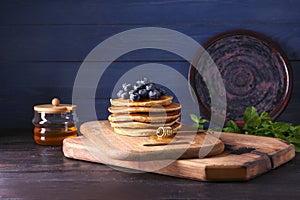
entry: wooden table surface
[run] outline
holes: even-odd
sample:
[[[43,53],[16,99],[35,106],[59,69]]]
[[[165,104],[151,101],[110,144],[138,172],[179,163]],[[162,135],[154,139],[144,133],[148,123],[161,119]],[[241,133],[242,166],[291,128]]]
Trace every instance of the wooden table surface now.
[[[47,147],[36,145],[33,140],[31,130],[1,130],[0,135],[0,199],[112,199],[266,199],[270,198],[275,199],[300,199],[300,153],[293,160],[286,164],[261,176],[246,182],[202,182],[148,173],[128,173],[114,169],[109,166],[64,158],[61,147]]]

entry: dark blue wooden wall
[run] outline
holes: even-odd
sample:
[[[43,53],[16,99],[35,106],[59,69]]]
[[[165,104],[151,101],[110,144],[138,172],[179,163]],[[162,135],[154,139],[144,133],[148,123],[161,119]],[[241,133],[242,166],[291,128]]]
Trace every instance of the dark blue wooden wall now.
[[[76,74],[83,60],[94,47],[109,37],[122,31],[134,28],[150,26],[169,28],[183,33],[204,44],[207,39],[221,32],[236,29],[247,29],[256,31],[269,37],[280,45],[289,59],[294,75],[294,86],[291,99],[287,108],[278,120],[300,124],[300,86],[300,31],[300,0],[253,0],[249,1],[233,0],[162,0],[140,1],[136,0],[128,1],[118,0],[114,1],[104,0],[0,0],[0,7],[0,124],[0,128],[28,128],[32,127],[31,121],[33,112],[31,107],[35,104],[47,103],[55,96],[59,96],[63,102],[71,103],[72,97],[72,89]],[[171,54],[152,51],[141,52],[137,51],[119,58],[109,72],[108,77],[117,79],[125,71],[137,65],[149,62],[157,62],[174,67],[187,77],[188,65],[180,58]],[[108,114],[106,110],[112,88],[108,78],[98,89],[96,103],[99,118],[105,119]]]

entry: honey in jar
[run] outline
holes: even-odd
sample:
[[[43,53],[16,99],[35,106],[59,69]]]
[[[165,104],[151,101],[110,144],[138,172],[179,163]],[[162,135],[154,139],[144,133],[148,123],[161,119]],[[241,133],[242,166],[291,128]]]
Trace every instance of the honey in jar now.
[[[34,106],[34,116],[32,121],[34,125],[34,139],[36,143],[42,145],[55,146],[62,145],[63,139],[71,137],[77,137],[77,129],[75,124],[76,120],[76,112],[75,114],[76,107],[75,105],[67,104],[60,104],[60,100],[56,98],[52,99],[52,104],[48,104],[38,105]]]

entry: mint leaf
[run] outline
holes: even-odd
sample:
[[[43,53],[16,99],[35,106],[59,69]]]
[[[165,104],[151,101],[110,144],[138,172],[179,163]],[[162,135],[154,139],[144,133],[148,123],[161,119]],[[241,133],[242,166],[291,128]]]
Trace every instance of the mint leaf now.
[[[295,150],[296,152],[300,152],[300,145],[293,145],[295,146]]]
[[[287,138],[283,135],[285,134],[279,133],[274,133],[274,136],[277,138],[284,139],[282,140],[287,140]]]
[[[275,131],[284,132],[288,132],[290,130],[291,124],[290,124],[283,122],[277,122],[273,123],[273,128]]]
[[[224,128],[223,129],[224,132],[230,132],[237,133],[241,133],[241,131],[237,125],[233,120],[230,120],[226,122],[226,127]]]
[[[300,125],[292,128],[294,129],[292,130],[295,138],[300,139]]]
[[[287,141],[296,145],[300,145],[300,139],[292,138],[287,138]]]
[[[190,116],[193,122],[198,123],[200,122],[198,117],[194,114],[190,114]]]
[[[203,130],[204,128],[204,126],[202,125],[198,125],[196,128],[199,130]]]
[[[199,119],[199,123],[207,123],[208,121],[208,120],[200,118]]]
[[[300,125],[294,127],[292,124],[284,122],[273,122],[269,114],[265,111],[259,115],[255,107],[251,106],[245,109],[244,115],[244,119],[245,125],[240,129],[235,122],[231,120],[228,121],[223,129],[224,132],[241,133],[262,136],[264,136],[280,138],[291,143],[295,146],[295,151],[300,153]],[[193,126],[199,130],[204,128],[203,124],[209,121],[193,114],[190,114],[192,120],[195,122]]]
[[[193,128],[200,129],[198,127],[200,126],[196,123],[194,123],[193,126]]]
[[[261,121],[270,121],[271,119],[269,115],[266,111],[263,111],[259,117]]]
[[[258,131],[259,127],[261,124],[260,119],[259,121],[259,117],[258,115],[254,115],[250,117],[244,125],[243,129],[246,133],[247,132],[251,134],[252,132],[252,134]]]
[[[199,130],[203,130],[204,128],[204,124],[208,122],[208,120],[204,119],[200,116],[199,117],[194,114],[190,114],[190,116],[193,122],[194,122],[193,127],[198,129]]]
[[[258,113],[255,107],[251,106],[249,107],[247,107],[244,113],[244,122],[247,123],[251,120],[251,121],[255,121],[253,120],[257,121],[259,117]]]

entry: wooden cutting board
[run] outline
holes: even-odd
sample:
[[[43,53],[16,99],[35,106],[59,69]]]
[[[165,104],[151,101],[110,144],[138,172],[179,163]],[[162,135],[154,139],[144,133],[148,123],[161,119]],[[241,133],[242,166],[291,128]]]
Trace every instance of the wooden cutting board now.
[[[198,158],[200,147],[201,149],[201,157],[216,155],[222,153],[224,150],[224,143],[217,138],[209,134],[203,133],[197,133],[197,131],[189,132],[193,129],[183,126],[170,143],[165,143],[160,141],[148,139],[150,137],[135,137],[116,134],[110,124],[106,119],[101,121],[93,121],[82,124],[79,131],[96,146],[108,157],[119,160],[160,160],[184,158]]]
[[[293,145],[279,139],[273,138],[247,135],[230,133],[220,133],[220,139],[222,140],[226,147],[224,152],[218,155],[204,158],[181,159],[170,161],[168,165],[162,168],[159,168],[153,171],[153,165],[163,161],[159,160],[154,161],[148,160],[126,160],[114,159],[107,155],[98,147],[92,142],[83,136],[65,139],[63,143],[63,152],[66,157],[70,158],[99,163],[115,166],[143,171],[150,172],[184,178],[206,181],[238,181],[251,179],[283,164],[295,157],[295,150]]]

